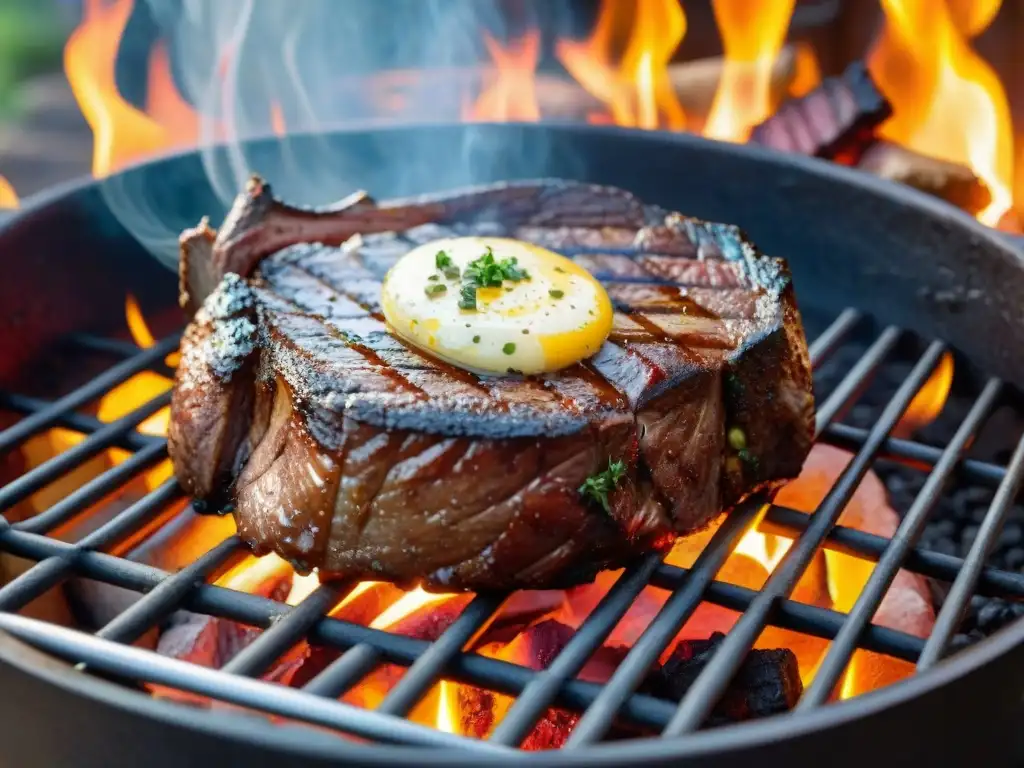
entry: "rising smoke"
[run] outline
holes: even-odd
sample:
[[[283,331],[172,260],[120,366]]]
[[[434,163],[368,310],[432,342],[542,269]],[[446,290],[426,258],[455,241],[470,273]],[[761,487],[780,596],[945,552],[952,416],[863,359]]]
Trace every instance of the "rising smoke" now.
[[[302,204],[324,204],[374,180],[370,193],[380,197],[400,192],[438,190],[493,177],[493,162],[507,168],[511,158],[522,158],[523,166],[543,172],[547,148],[535,140],[497,145],[491,133],[466,125],[458,151],[439,158],[429,135],[406,137],[399,162],[390,163],[387,134],[371,144],[374,167],[369,169],[365,141],[358,152],[331,131],[376,128],[383,124],[456,122],[481,87],[475,72],[489,61],[482,34],[486,28],[497,38],[514,36],[532,22],[527,5],[493,0],[145,0],[169,50],[176,84],[200,116],[199,149],[206,178],[222,205],[227,206],[254,171],[270,180],[279,196]],[[104,195],[123,223],[150,250],[171,266],[177,258],[177,236],[183,226],[195,224],[196,211],[168,212],[165,206],[168,190],[139,189],[140,184],[113,177],[104,184]],[[272,141],[249,141],[255,137],[271,137],[283,121],[288,137]],[[544,24],[557,26],[563,19],[546,8]],[[522,13],[509,17],[508,7],[517,6]],[[145,184],[162,183],[150,173]]]

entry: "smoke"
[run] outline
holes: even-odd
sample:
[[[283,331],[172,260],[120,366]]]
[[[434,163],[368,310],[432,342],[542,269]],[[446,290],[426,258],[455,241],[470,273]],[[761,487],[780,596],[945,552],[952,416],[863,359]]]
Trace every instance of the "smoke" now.
[[[107,202],[138,240],[169,265],[175,264],[177,233],[207,213],[216,218],[255,172],[269,179],[279,196],[300,204],[317,205],[335,200],[372,181],[379,186],[368,190],[377,197],[412,191],[439,190],[487,179],[521,159],[522,166],[543,171],[548,148],[534,140],[495,144],[494,134],[467,124],[455,152],[446,144],[444,157],[438,157],[429,132],[407,139],[390,163],[389,135],[353,144],[331,135],[339,130],[370,129],[384,125],[457,122],[480,90],[480,73],[490,62],[482,37],[485,29],[499,39],[511,39],[541,21],[527,5],[488,0],[144,0],[170,53],[176,84],[199,114],[199,151],[204,175],[215,194],[216,211],[196,210],[198,202],[187,190],[151,189],[173,183],[159,174],[146,174],[133,181],[112,176],[103,186]],[[555,34],[571,21],[569,7],[559,2],[557,11],[548,3],[542,12],[546,34]],[[283,138],[274,136],[282,121],[288,132]],[[520,10],[518,16],[501,12],[510,7]],[[179,206],[165,206],[176,194]]]

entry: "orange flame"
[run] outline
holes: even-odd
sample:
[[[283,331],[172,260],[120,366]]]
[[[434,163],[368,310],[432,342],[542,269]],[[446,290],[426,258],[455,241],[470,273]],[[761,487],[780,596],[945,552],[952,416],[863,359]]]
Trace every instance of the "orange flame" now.
[[[1012,123],[1006,94],[997,73],[972,49],[969,38],[982,32],[1001,6],[1001,0],[968,3],[926,0],[881,0],[887,21],[884,33],[869,59],[871,71],[881,88],[894,104],[894,115],[882,128],[883,136],[925,154],[969,166],[990,189],[993,202],[977,216],[984,224],[995,225],[1012,204],[1013,148]]]
[[[822,76],[820,66],[813,46],[805,42],[799,42],[794,47],[795,60],[794,64],[795,70],[793,78],[788,90],[790,96],[797,98],[801,97],[809,93],[821,83]]]
[[[540,111],[536,93],[535,73],[540,53],[540,31],[535,29],[524,34],[519,40],[512,41],[506,49],[488,33],[484,34],[485,43],[495,68],[494,82],[482,92],[475,102],[464,115],[464,119],[472,121],[518,121],[535,122],[540,119]]]
[[[705,136],[722,140],[745,142],[752,128],[770,115],[773,106],[769,99],[773,64],[782,47],[796,0],[770,0],[754,3],[743,0],[713,0],[713,8],[723,42],[725,61],[721,80],[704,129]]]
[[[167,49],[163,42],[158,42],[154,47],[150,56],[146,96],[146,113],[164,129],[168,146],[181,147],[196,145],[199,134],[199,122],[197,113],[178,91],[174,81]]]
[[[633,6],[633,24],[628,43],[618,66],[612,64],[612,35],[622,23],[622,14],[629,4],[605,0],[601,8],[598,24],[593,35],[586,42],[560,41],[556,44],[556,55],[569,72],[588,92],[607,106],[616,124],[649,129],[664,128],[681,131],[686,125],[686,116],[669,76],[668,63],[686,34],[687,25],[685,13],[677,0],[638,0]]]
[[[79,106],[94,135],[93,176],[102,177],[134,161],[179,143],[194,140],[197,128],[194,115],[175,90],[164,50],[159,47],[154,51],[150,76],[150,106],[161,119],[155,119],[128,103],[119,92],[115,77],[115,67],[120,40],[133,8],[133,0],[114,0],[108,4],[102,0],[85,0],[82,21],[69,37],[64,52],[64,65],[67,78]]]
[[[370,624],[370,628],[385,629],[396,624],[399,620],[424,607],[435,604],[448,601],[454,595],[441,593],[435,594],[426,592],[422,588],[418,587],[406,594],[373,620]]]
[[[951,353],[947,352],[943,356],[935,370],[925,384],[913,399],[894,431],[897,437],[907,437],[917,430],[931,423],[940,413],[948,397],[952,384],[954,373],[954,362]]]
[[[273,133],[279,137],[285,136],[287,129],[282,109],[280,105],[277,101],[271,101],[270,106],[270,120]]]
[[[0,175],[0,209],[13,209],[19,207],[19,199],[13,187],[6,178]]]

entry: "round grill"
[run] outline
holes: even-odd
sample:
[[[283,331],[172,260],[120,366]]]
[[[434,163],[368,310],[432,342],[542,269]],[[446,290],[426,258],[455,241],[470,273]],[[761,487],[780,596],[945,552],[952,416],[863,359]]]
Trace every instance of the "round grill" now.
[[[0,552],[29,562],[0,592],[0,687],[27,707],[0,724],[6,751],[19,764],[85,758],[104,765],[212,760],[281,765],[300,758],[310,764],[476,764],[522,758],[518,747],[551,706],[571,714],[574,724],[563,749],[543,754],[540,764],[720,764],[829,755],[830,765],[859,764],[889,737],[903,741],[899,755],[873,754],[874,762],[958,755],[1011,754],[1020,740],[1009,724],[1021,715],[1024,621],[1013,622],[984,641],[954,654],[961,619],[974,596],[1024,600],[1024,574],[991,566],[989,559],[1024,481],[1024,438],[1009,435],[1007,461],[971,458],[971,448],[999,405],[1013,412],[1024,373],[1023,262],[999,236],[940,203],[825,164],[691,138],[612,129],[507,126],[410,128],[293,139],[289,151],[314,151],[321,141],[355,159],[351,183],[382,197],[413,192],[451,157],[470,155],[460,182],[562,174],[624,187],[655,203],[707,219],[737,223],[766,251],[790,261],[816,371],[839,367],[818,383],[817,439],[852,451],[853,459],[811,515],[773,504],[760,524],[795,541],[759,591],[715,578],[766,499],[749,501],[729,515],[689,569],[650,556],[627,569],[558,654],[541,672],[466,649],[505,603],[506,595],[477,594],[433,642],[326,615],[352,585],[321,585],[296,605],[210,583],[245,554],[237,536],[229,536],[174,573],[132,555],[193,515],[173,477],[74,539],[60,534],[166,457],[165,439],[145,434],[139,427],[170,402],[166,392],[108,423],[90,415],[89,406],[141,371],[162,371],[178,344],[177,330],[144,350],[116,333],[123,299],[130,292],[175,325],[175,277],[143,252],[103,206],[103,189],[86,183],[40,199],[0,231],[7,281],[0,293],[20,331],[4,330],[7,362],[0,371],[0,410],[16,414],[0,431],[0,456],[57,427],[84,437],[0,487],[0,511],[7,511],[112,448],[128,452],[126,459],[63,494],[43,511],[19,523],[0,518]],[[792,714],[702,730],[765,627],[778,627],[831,641]],[[703,601],[734,610],[742,615],[680,698],[672,700],[637,691],[645,676]],[[161,655],[145,647],[144,637],[181,609],[264,629],[218,670]],[[835,524],[868,471],[882,465],[908,465],[926,477],[892,539]],[[513,697],[511,706],[486,740],[457,735],[413,722],[408,716],[441,679]],[[965,373],[963,414],[941,445],[893,437],[894,427],[949,350]],[[108,183],[163,196],[171,220],[193,222],[218,206],[195,155],[182,155],[137,168]],[[820,547],[876,563],[870,578],[848,614],[799,602],[792,592]],[[74,576],[130,592],[92,632],[18,614],[25,605]],[[901,567],[949,586],[927,639],[871,623],[887,589]],[[942,498],[965,484],[995,489],[964,555],[929,550],[917,542]],[[648,585],[669,591],[669,597],[604,686],[576,676]],[[839,704],[828,700],[858,648],[915,664],[917,674],[895,685]],[[261,679],[301,642],[338,651],[337,658],[298,687]],[[383,663],[405,668],[376,708],[359,708],[336,700]],[[200,709],[147,696],[157,685],[261,713]],[[866,424],[844,419],[886,371],[891,383]],[[273,141],[247,146],[251,164],[272,179],[282,157]],[[45,737],[53,717],[61,719],[61,740]],[[970,711],[948,705],[971,697]],[[524,148],[502,159],[499,147]],[[904,365],[894,380],[890,363]]]

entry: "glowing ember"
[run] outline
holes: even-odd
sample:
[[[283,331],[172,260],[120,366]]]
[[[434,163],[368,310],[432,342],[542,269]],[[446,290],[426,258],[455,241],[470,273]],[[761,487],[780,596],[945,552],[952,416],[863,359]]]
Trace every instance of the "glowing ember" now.
[[[726,59],[721,81],[703,132],[711,138],[740,142],[746,141],[752,128],[770,115],[774,106],[769,101],[772,66],[782,47],[796,0],[769,0],[751,4],[742,0],[713,0],[714,12],[722,38]]]
[[[540,51],[540,30],[531,30],[505,48],[490,35],[485,33],[484,39],[495,68],[494,82],[485,89],[463,117],[471,121],[525,121],[534,122],[540,120],[540,112],[536,94],[535,73]]]
[[[556,47],[557,56],[569,72],[587,91],[607,106],[616,124],[649,129],[664,128],[680,131],[686,127],[686,116],[675,92],[668,74],[668,62],[686,34],[686,16],[677,0],[638,0],[632,6],[632,30],[624,54],[617,66],[612,63],[612,35],[623,22],[623,13],[629,10],[630,4],[606,0],[602,5],[598,24],[592,36],[586,42],[560,41]]]
[[[403,597],[374,619],[369,626],[378,629],[386,629],[395,625],[402,619],[423,608],[448,601],[455,596],[448,594],[433,594],[427,592],[418,587],[407,593]]]
[[[997,74],[972,48],[969,39],[983,31],[1000,7],[1002,0],[957,4],[958,12],[952,12],[948,3],[925,0],[881,0],[887,21],[884,34],[870,57],[871,72],[882,90],[894,104],[894,116],[882,129],[883,136],[922,153],[968,166],[988,185],[993,197],[991,204],[977,216],[984,224],[995,225],[1012,204],[1013,147],[1012,122],[1005,91]]]
[[[0,175],[0,209],[11,209],[19,207],[19,199],[13,187],[7,179]]]

